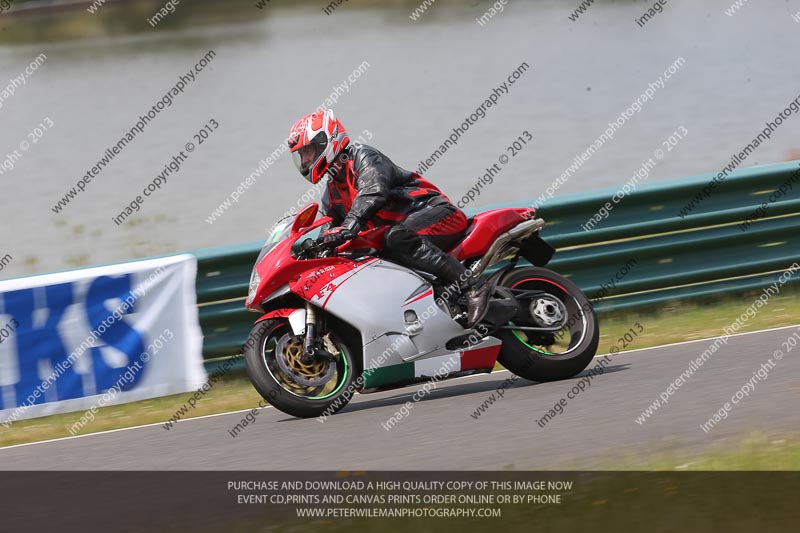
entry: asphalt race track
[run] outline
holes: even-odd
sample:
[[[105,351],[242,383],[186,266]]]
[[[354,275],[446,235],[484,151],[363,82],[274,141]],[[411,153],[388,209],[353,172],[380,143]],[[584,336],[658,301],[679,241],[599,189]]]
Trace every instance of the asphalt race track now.
[[[563,412],[542,428],[535,422],[582,379],[540,384],[520,380],[476,420],[471,415],[511,374],[504,372],[443,382],[411,408],[409,415],[388,432],[381,426],[410,399],[416,388],[359,396],[346,409],[325,421],[295,419],[267,407],[235,439],[227,432],[245,416],[245,411],[184,421],[168,431],[156,425],[0,449],[0,470],[356,470],[559,469],[612,468],[640,455],[665,449],[696,450],[759,430],[774,433],[796,430],[800,421],[800,347],[784,355],[763,381],[756,382],[754,391],[735,406],[728,417],[706,434],[700,427],[751,378],[797,328],[793,326],[731,337],[648,421],[640,425],[634,420],[712,343],[705,340],[621,353],[613,357],[604,374],[591,379],[591,386],[569,401]]]

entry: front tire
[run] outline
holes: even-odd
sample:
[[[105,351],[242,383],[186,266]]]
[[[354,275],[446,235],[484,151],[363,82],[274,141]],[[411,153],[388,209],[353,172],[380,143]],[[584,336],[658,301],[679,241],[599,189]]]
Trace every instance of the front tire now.
[[[345,407],[355,393],[354,382],[355,367],[349,349],[332,333],[328,336],[329,352],[337,354],[337,361],[319,360],[306,364],[298,357],[302,352],[302,338],[294,335],[287,319],[272,319],[256,324],[250,334],[249,341],[245,347],[245,364],[248,377],[258,392],[273,406],[285,413],[296,417],[307,418],[333,414]]]
[[[532,306],[538,312],[545,312],[550,304],[553,320],[561,315],[564,322],[563,328],[550,338],[521,330],[502,329],[495,335],[504,342],[497,360],[508,370],[525,379],[541,382],[565,379],[575,376],[588,366],[596,354],[599,342],[599,328],[596,316],[590,302],[576,285],[562,276],[545,268],[523,267],[512,270],[501,278],[499,284],[504,287],[514,289],[546,291],[547,297],[536,300]],[[535,323],[536,319],[532,318],[530,323]]]

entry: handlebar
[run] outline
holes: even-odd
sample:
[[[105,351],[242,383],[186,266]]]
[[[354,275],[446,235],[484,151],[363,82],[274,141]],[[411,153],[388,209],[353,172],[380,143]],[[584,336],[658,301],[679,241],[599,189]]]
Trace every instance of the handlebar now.
[[[301,249],[300,254],[312,257],[328,257],[334,250],[324,244],[320,241],[311,238],[307,238],[301,243],[300,247]]]
[[[359,232],[355,238],[348,242],[336,247],[330,247],[317,240],[310,238],[305,239],[300,246],[301,250],[299,255],[310,257],[329,257],[333,255],[337,255],[338,249],[342,246],[346,247],[351,243],[357,241],[366,248],[380,247],[374,245],[369,241],[377,239],[382,241],[383,235],[387,228],[384,226],[379,228],[370,228],[363,231]]]

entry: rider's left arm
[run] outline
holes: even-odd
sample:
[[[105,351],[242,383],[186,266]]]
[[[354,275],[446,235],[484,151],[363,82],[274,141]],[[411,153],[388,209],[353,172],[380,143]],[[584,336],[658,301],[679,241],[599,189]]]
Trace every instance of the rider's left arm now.
[[[391,168],[382,161],[370,158],[367,163],[360,169],[356,183],[358,193],[354,199],[350,209],[342,224],[343,227],[356,233],[385,205],[389,197],[391,186]]]

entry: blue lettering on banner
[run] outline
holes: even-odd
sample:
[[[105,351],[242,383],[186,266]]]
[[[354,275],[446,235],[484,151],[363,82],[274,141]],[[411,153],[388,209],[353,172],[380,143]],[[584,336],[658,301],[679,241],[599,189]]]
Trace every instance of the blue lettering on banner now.
[[[10,315],[20,323],[15,330],[19,380],[14,386],[16,405],[4,405],[4,395],[0,394],[0,410],[45,403],[45,394],[33,394],[48,376],[40,374],[40,364],[54,371],[60,363],[62,372],[48,387],[48,394],[53,394],[59,401],[103,393],[116,384],[131,369],[132,380],[122,385],[121,390],[130,390],[141,380],[144,370],[137,371],[134,364],[145,350],[145,342],[142,334],[123,320],[114,318],[114,310],[125,314],[134,312],[134,305],[120,307],[121,303],[131,296],[131,274],[113,277],[102,276],[92,280],[86,295],[86,301],[74,302],[75,283],[66,283],[37,288],[31,288],[0,294],[5,315]],[[93,331],[97,332],[98,341],[80,358],[90,355],[94,380],[94,390],[84,390],[84,378],[67,359],[71,351],[65,346],[59,327],[68,309],[74,305],[82,307],[89,327],[82,339],[91,338]],[[118,368],[110,367],[101,354],[101,347],[108,346],[128,356],[128,363]],[[44,313],[47,319],[38,318]]]
[[[20,324],[16,331],[20,381],[15,385],[16,403],[15,407],[26,404],[29,397],[42,382],[38,370],[40,361],[50,361],[53,367],[59,363],[66,363],[67,354],[57,328],[66,310],[73,302],[73,285],[68,283],[45,287],[41,289],[25,289],[4,294],[5,313],[13,316]],[[56,391],[60,389],[59,400],[77,398],[82,396],[80,377],[70,365],[59,378]],[[39,328],[34,325],[34,311],[36,310],[35,291],[43,291],[47,310],[47,319]],[[40,404],[45,402],[44,395],[40,395],[29,404]]]
[[[105,307],[105,302],[111,299],[119,298],[123,302],[131,293],[130,275],[114,278],[103,276],[95,279],[87,294],[86,310],[91,330],[99,332],[100,325],[105,321],[112,324],[104,332],[99,334],[100,339],[128,356],[129,363],[134,362],[146,349],[141,335],[124,321],[113,319],[113,312],[117,306],[110,310]],[[108,366],[101,355],[99,348],[93,346],[91,350],[97,391],[106,391],[116,384],[131,367],[131,365],[114,369]],[[129,390],[135,386],[143,375],[134,368],[133,373],[135,377],[121,387],[122,391]],[[134,310],[132,306],[126,308],[127,313]]]

